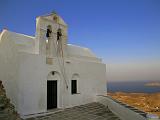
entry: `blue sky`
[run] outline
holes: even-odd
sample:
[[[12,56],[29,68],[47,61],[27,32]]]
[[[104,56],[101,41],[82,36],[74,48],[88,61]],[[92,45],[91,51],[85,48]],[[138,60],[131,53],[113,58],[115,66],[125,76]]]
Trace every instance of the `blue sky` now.
[[[160,0],[0,0],[0,30],[6,28],[11,31],[30,35],[34,36],[35,34],[36,21],[35,20],[37,16],[43,15],[50,12],[54,10],[65,20],[69,27],[69,43],[87,47],[91,49],[95,54],[103,59],[107,64],[107,79],[113,81],[122,80],[160,80]]]
[[[160,60],[160,0],[78,0],[39,0],[0,0],[0,31],[4,28],[15,32],[22,33],[34,36],[35,32],[35,20],[36,16],[39,16],[44,14],[49,13],[54,10],[63,17],[69,26],[69,43],[87,47],[91,48],[99,57],[103,58],[106,63],[113,63],[133,61],[141,61]]]

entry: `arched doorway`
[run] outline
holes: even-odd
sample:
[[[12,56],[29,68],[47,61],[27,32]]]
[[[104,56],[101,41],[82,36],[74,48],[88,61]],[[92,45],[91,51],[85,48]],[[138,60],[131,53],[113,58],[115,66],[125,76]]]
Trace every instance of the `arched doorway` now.
[[[49,73],[47,77],[47,110],[57,108],[58,104],[58,82],[60,78],[59,75],[59,73],[55,71],[53,71]]]

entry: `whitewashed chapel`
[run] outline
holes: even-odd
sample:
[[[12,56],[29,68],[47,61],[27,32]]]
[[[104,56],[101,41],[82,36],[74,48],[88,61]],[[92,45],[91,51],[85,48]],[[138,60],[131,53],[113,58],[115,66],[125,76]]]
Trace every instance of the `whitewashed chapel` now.
[[[0,80],[2,80],[8,96],[11,100],[11,101],[15,106],[18,112],[22,115],[26,115],[38,113],[45,112],[50,109],[57,108],[65,108],[92,102],[96,100],[96,95],[101,95],[106,93],[106,66],[101,59],[96,57],[88,48],[67,44],[67,25],[60,16],[55,13],[48,14],[50,15],[41,16],[36,18],[36,33],[35,37],[25,35],[17,33],[11,32],[5,29],[0,33]]]

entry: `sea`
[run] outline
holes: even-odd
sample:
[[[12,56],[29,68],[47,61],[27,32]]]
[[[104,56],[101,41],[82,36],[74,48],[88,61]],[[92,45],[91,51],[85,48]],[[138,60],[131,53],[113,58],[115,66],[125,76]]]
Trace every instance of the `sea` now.
[[[144,81],[140,81],[136,80],[134,81],[128,81],[112,82],[108,81],[107,84],[107,91],[110,92],[121,92],[134,93],[132,92],[139,93],[155,93],[160,92],[160,86],[145,86],[146,83],[154,82],[158,82],[156,81],[150,81],[148,80]]]

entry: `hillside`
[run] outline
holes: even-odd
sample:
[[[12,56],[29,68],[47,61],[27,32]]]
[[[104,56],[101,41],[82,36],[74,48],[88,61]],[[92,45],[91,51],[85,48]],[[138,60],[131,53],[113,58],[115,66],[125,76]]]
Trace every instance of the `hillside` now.
[[[157,114],[159,117],[160,115],[160,93],[149,93],[151,94],[145,93],[128,93],[120,92],[116,92],[114,93],[109,93],[107,94],[113,97],[113,98],[118,100],[127,104],[135,107],[143,111],[150,113]]]
[[[152,87],[160,87],[160,82],[149,82],[151,83],[146,83],[145,86]]]

